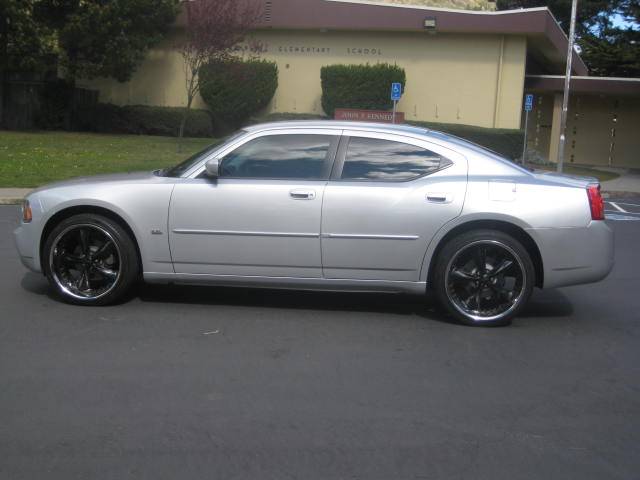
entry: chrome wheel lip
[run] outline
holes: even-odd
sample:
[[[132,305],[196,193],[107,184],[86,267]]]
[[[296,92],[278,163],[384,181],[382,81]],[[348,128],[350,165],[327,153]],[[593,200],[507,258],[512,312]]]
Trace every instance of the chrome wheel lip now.
[[[518,307],[523,297],[528,285],[528,281],[524,265],[519,255],[510,247],[504,243],[497,240],[477,240],[466,245],[459,249],[452,257],[448,263],[445,273],[445,292],[450,302],[458,312],[477,323],[490,322],[500,320],[506,317]],[[449,279],[452,266],[461,254],[468,249],[481,244],[496,246],[504,249],[511,254],[517,262],[521,272],[522,282],[522,286],[518,295],[513,301],[509,309],[496,315],[488,316],[476,315],[460,307],[456,301],[452,297],[449,287]]]
[[[119,283],[122,275],[122,258],[119,246],[110,233],[102,227],[94,224],[86,223],[71,225],[57,235],[52,244],[49,255],[49,268],[53,279],[57,286],[61,291],[75,300],[84,301],[94,301],[104,297],[113,291]],[[69,232],[79,228],[90,228],[99,231],[108,238],[114,245],[120,267],[117,272],[116,277],[108,289],[98,295],[79,295],[71,290],[59,277],[54,264],[55,252],[60,240]]]

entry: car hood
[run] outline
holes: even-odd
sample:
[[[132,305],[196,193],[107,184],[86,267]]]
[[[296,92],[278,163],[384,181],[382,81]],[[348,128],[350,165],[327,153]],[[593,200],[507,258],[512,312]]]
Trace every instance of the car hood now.
[[[148,172],[136,172],[112,174],[100,175],[84,177],[79,177],[53,183],[47,184],[33,191],[32,193],[58,188],[83,185],[97,185],[111,183],[128,183],[153,182],[163,177],[159,177],[152,172],[146,171]]]

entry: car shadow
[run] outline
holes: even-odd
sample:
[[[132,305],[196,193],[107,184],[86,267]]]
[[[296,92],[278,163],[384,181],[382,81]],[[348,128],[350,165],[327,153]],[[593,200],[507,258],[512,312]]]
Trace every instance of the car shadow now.
[[[137,296],[142,302],[193,304],[215,306],[235,306],[269,308],[280,308],[337,311],[345,311],[400,314],[409,315],[422,314],[435,308],[435,302],[411,295],[385,293],[335,292],[234,287],[193,286],[187,285],[153,285],[143,284],[138,287]]]
[[[416,315],[426,319],[453,325],[459,325],[439,307],[433,295],[429,293],[425,296],[386,293],[332,292],[270,289],[180,285],[153,285],[145,283],[138,285],[131,298],[154,304],[174,304],[220,306],[230,306],[295,309],[344,312],[385,313],[397,315]],[[573,314],[573,307],[564,293],[559,290],[535,290],[532,298],[519,317],[528,319],[568,317]],[[31,293],[48,297],[54,301],[59,301],[50,288],[47,281],[42,275],[31,272],[26,272],[21,282],[22,288]]]
[[[423,297],[414,295],[383,293],[328,292],[316,291],[194,286],[177,285],[140,285],[137,295],[142,302],[234,306],[339,311],[344,312],[387,313],[398,315],[417,315],[426,319],[454,325],[460,325],[442,310],[431,292]],[[536,290],[532,296],[530,302],[519,316],[521,318],[549,318],[570,317],[573,312],[573,307],[568,299],[561,291],[553,289],[544,291]]]
[[[53,299],[54,298],[53,294],[50,289],[47,280],[44,275],[33,272],[26,272],[23,277],[21,281],[21,287],[25,290],[31,293],[39,295],[43,295]]]
[[[557,289],[540,290],[535,289],[528,303],[520,314],[518,318],[547,318],[570,317],[574,311],[572,303],[562,291]]]

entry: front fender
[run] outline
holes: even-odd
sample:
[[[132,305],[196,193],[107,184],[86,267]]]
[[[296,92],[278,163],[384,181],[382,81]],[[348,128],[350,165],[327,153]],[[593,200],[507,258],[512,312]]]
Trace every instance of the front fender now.
[[[39,240],[34,256],[34,263],[40,265],[40,251],[43,240],[42,235],[46,226],[52,219],[63,218],[65,212],[95,211],[106,210],[120,217],[132,231],[140,251],[143,270],[162,273],[173,273],[167,230],[169,204],[173,188],[173,184],[135,185],[100,187],[93,188],[89,195],[75,191],[75,186],[39,192],[34,195],[41,209],[42,214],[40,218],[38,231],[33,233]]]

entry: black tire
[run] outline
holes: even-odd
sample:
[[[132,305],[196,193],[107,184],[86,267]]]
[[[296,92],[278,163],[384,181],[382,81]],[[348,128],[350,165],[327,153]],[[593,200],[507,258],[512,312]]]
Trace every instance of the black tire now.
[[[433,276],[433,286],[439,303],[458,321],[466,325],[479,326],[498,326],[510,324],[512,319],[519,314],[531,296],[535,282],[535,270],[530,255],[518,240],[503,232],[495,230],[484,229],[465,232],[449,240],[437,256]]]
[[[114,304],[123,300],[139,277],[139,259],[134,241],[124,228],[117,222],[109,218],[95,214],[79,214],[65,219],[55,226],[46,238],[42,253],[42,263],[45,274],[57,296],[66,302],[78,305],[87,305],[98,306]]]

